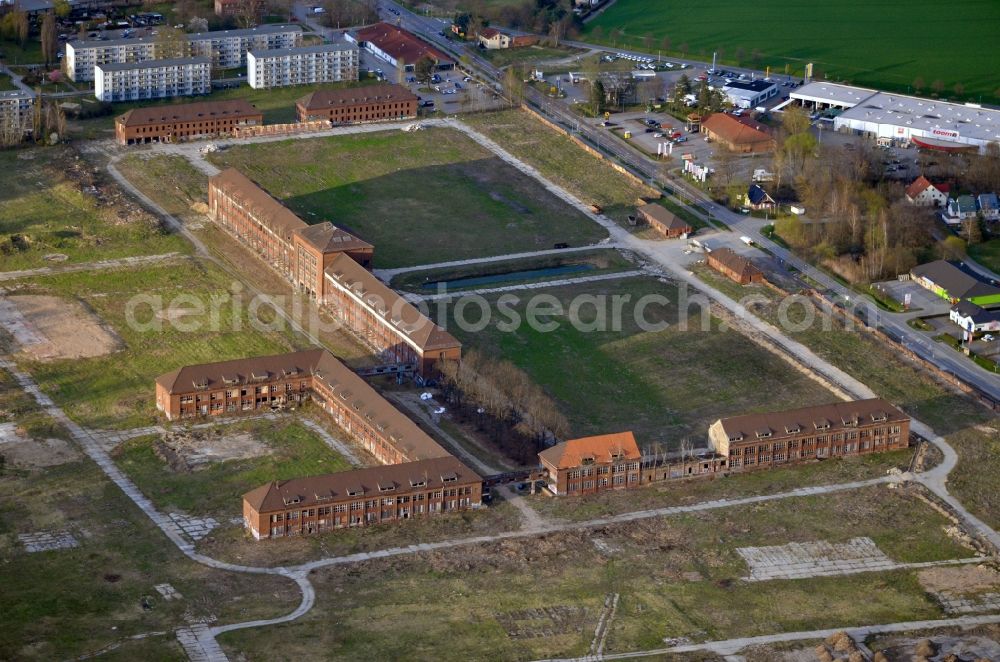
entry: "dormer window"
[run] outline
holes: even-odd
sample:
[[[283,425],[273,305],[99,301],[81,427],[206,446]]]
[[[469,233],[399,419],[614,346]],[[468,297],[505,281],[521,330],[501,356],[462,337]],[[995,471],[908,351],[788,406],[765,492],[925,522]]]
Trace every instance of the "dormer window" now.
[[[768,428],[765,428],[760,430],[756,431],[757,438],[768,438],[772,436],[772,430]]]
[[[202,378],[193,381],[193,386],[195,389],[200,390],[208,388],[208,382],[206,378]]]
[[[355,486],[346,488],[346,494],[349,496],[354,497],[363,496],[364,492],[363,488],[359,486]]]
[[[883,412],[877,412],[871,415],[874,422],[885,422],[887,419],[887,415]]]
[[[596,459],[592,456],[587,456],[589,457],[582,457],[581,460],[581,465],[585,466],[592,465],[594,464],[595,460]]]
[[[263,381],[268,379],[269,375],[268,371],[255,371],[257,370],[251,372],[251,379],[254,381]]]
[[[223,375],[222,378],[223,383],[227,385],[233,385],[237,384],[239,380],[238,376],[234,375]]]
[[[830,422],[825,419],[818,421],[814,422],[814,427],[818,430],[828,430],[830,427]]]
[[[786,433],[791,434],[796,434],[802,431],[801,426],[795,424],[791,424],[785,426]]]
[[[457,481],[457,475],[454,473],[446,473],[441,476],[441,480],[446,483],[453,482]]]
[[[292,505],[296,504],[301,503],[302,499],[301,496],[295,495],[296,496],[291,496],[283,498],[284,505]]]
[[[415,488],[418,487],[422,487],[426,486],[426,480],[422,478],[416,479],[412,477],[409,481],[410,485]]]

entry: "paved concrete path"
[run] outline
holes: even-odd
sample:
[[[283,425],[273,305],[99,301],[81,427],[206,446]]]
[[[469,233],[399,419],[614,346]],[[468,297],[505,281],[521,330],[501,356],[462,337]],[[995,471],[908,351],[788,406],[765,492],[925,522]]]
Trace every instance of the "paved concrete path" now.
[[[1000,623],[1000,615],[985,615],[983,616],[970,616],[947,619],[903,622],[855,627],[793,632],[682,645],[651,650],[620,653],[605,654],[599,657],[559,658],[550,658],[536,662],[588,662],[596,659],[605,660],[633,659],[691,652],[708,651],[724,656],[733,655],[750,646],[799,641],[821,640],[840,632],[846,632],[853,640],[860,641],[874,634],[898,633],[919,630],[953,627],[971,627],[996,623]]]
[[[387,283],[397,275],[410,272],[432,270],[497,262],[553,255],[570,254],[576,252],[618,248],[618,244],[606,241],[583,246],[560,249],[549,249],[476,258],[388,269],[374,269],[373,273]]]
[[[153,263],[184,257],[178,252],[169,252],[171,253],[143,256],[138,256],[84,263],[55,266],[16,271],[0,271],[0,281],[6,281],[38,276],[87,271],[98,271],[126,267],[144,266]]]
[[[502,286],[424,295],[413,293],[404,294],[404,298],[411,302],[424,301],[433,301],[458,297],[540,289],[558,287],[641,276],[647,273],[641,270],[628,270],[619,272],[544,281],[533,281]]]

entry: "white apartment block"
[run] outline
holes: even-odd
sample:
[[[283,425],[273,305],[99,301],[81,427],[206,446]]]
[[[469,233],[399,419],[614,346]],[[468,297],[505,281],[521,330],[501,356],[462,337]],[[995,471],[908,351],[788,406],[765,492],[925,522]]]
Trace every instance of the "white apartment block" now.
[[[104,64],[144,62],[155,58],[155,41],[151,38],[136,38],[99,41],[66,42],[64,58],[67,76],[74,81],[93,81],[95,77],[95,66]]]
[[[211,78],[212,64],[209,58],[200,57],[168,59],[136,63],[101,64],[95,68],[95,96],[102,101],[119,102],[207,94],[211,91]]]
[[[214,31],[187,35],[186,56],[210,58],[214,66],[221,68],[229,68],[245,66],[247,62],[246,54],[249,49],[262,50],[299,47],[302,41],[302,28],[297,25],[265,25],[254,28],[241,30]],[[72,81],[95,81],[95,66],[105,64],[135,63],[152,60],[157,57],[157,45],[155,36],[143,38],[68,42],[65,51],[66,73]]]
[[[357,81],[359,73],[359,50],[356,45],[348,43],[309,46],[296,48],[255,51],[249,51],[247,57],[247,73],[249,85],[253,88],[260,89],[314,83],[349,81]]]
[[[33,119],[32,115],[34,104],[34,96],[27,92],[20,90],[0,92],[0,129],[5,135],[9,135],[7,129],[20,127],[23,134],[32,129]]]
[[[247,65],[247,54],[249,50],[259,51],[294,48],[302,45],[302,27],[297,25],[264,25],[253,28],[238,30],[215,31],[188,35],[190,54],[195,57],[209,57],[217,68],[233,68]]]

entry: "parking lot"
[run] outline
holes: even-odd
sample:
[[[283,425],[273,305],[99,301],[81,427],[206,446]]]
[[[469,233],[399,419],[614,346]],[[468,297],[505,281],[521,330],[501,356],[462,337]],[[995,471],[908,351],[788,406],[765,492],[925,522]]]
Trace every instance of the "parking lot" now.
[[[925,315],[947,314],[951,306],[949,302],[937,296],[912,280],[891,280],[873,284],[875,288],[903,304],[908,293],[911,297],[910,310],[918,310]]]

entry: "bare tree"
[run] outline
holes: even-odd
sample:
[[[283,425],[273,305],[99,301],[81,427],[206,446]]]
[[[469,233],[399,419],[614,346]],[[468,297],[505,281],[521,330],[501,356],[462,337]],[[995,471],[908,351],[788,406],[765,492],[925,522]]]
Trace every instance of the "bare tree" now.
[[[27,14],[23,11],[16,11],[12,13],[12,20],[16,33],[18,42],[22,49],[25,47],[29,39],[30,33],[30,25]]]
[[[57,36],[55,16],[52,12],[46,12],[42,21],[40,34],[41,48],[46,68],[56,59],[57,42]]]
[[[963,96],[965,92],[965,86],[960,81],[954,85],[953,90],[956,96],[959,97]]]
[[[239,26],[243,28],[251,28],[257,25],[264,11],[266,4],[265,0],[240,0],[235,6],[234,15]]]
[[[918,76],[912,81],[912,86],[917,94],[918,94],[926,87],[926,83],[923,77]]]
[[[156,59],[165,59],[185,57],[188,52],[188,41],[186,33],[181,29],[166,25],[158,28],[154,49]]]

